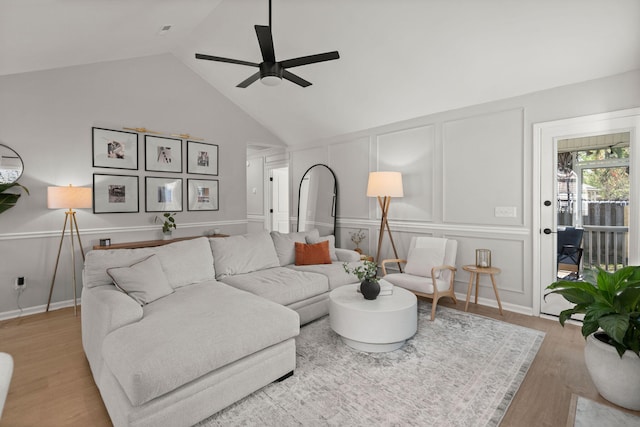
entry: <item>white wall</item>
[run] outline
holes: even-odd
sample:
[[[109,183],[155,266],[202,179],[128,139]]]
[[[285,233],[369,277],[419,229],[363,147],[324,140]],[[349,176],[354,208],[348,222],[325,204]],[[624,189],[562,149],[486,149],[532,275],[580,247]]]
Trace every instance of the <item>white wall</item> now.
[[[444,236],[459,241],[457,267],[474,262],[475,248],[491,249],[493,264],[503,269],[497,280],[502,302],[510,310],[530,312],[533,306],[532,259],[532,239],[537,230],[532,229],[532,188],[533,161],[532,126],[536,123],[640,106],[640,69],[625,74],[531,94],[524,96],[418,118],[336,138],[321,145],[290,152],[293,172],[292,206],[297,206],[297,187],[302,174],[312,163],[327,163],[337,175],[339,191],[339,217],[338,238],[339,246],[354,248],[348,233],[361,228],[366,230],[369,238],[359,245],[375,257],[380,217],[380,210],[375,200],[366,198],[367,172],[378,170],[394,170],[403,172],[405,197],[392,200],[390,211],[390,224],[400,257],[406,257],[411,236],[420,235]],[[456,291],[465,294],[469,277],[460,267],[456,279]],[[479,296],[491,305],[495,299],[489,282],[482,282]],[[514,218],[495,217],[495,207],[513,207],[517,211]],[[392,258],[389,239],[385,236],[382,258]]]
[[[0,77],[0,143],[10,146],[22,156],[26,170],[19,182],[29,188],[31,195],[22,197],[17,206],[0,215],[0,316],[18,308],[12,278],[25,275],[28,286],[21,298],[21,307],[35,307],[46,303],[64,216],[62,211],[46,209],[46,187],[53,185],[91,186],[93,173],[136,175],[140,177],[140,213],[93,214],[91,210],[79,210],[77,215],[84,246],[87,250],[102,237],[110,237],[113,243],[160,238],[159,226],[151,223],[154,213],[145,213],[144,194],[144,176],[180,176],[186,185],[186,178],[218,179],[220,191],[219,212],[188,212],[186,208],[176,216],[178,227],[174,236],[199,235],[217,228],[228,233],[241,233],[247,230],[247,201],[242,190],[246,188],[246,143],[260,143],[275,146],[284,144],[171,55],[160,55],[142,58]],[[139,167],[138,171],[92,168],[92,126],[119,130],[124,126],[143,127],[165,133],[188,133],[219,145],[219,173],[217,177],[186,174],[186,164],[182,174],[146,172],[144,162],[144,137],[139,138]],[[52,301],[67,301],[73,296],[69,250],[65,245]],[[183,143],[183,160],[187,144]]]

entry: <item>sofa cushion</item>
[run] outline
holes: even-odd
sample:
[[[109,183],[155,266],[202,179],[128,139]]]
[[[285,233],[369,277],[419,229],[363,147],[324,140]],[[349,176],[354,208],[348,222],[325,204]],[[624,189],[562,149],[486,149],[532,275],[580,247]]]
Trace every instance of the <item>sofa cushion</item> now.
[[[330,291],[340,286],[348,284],[352,284],[360,282],[355,275],[345,272],[342,262],[335,262],[331,264],[311,265],[298,266],[294,265],[290,265],[285,268],[301,272],[306,272],[320,274],[327,278]],[[352,268],[358,265],[362,265],[360,261],[347,263],[351,269]]]
[[[190,284],[214,279],[215,275],[213,259],[206,236],[196,239],[186,240],[172,243],[162,246],[146,248],[126,249],[92,250],[86,254],[84,268],[84,280],[83,285],[89,288],[104,285],[111,285],[113,282],[106,269],[116,267],[127,267],[152,255],[157,254],[166,277],[173,289]]]
[[[138,406],[226,365],[266,348],[296,336],[299,332],[299,315],[292,310],[264,299],[233,288],[218,282],[212,281],[181,288],[172,294],[144,306],[144,316],[140,321],[115,330],[105,338],[102,351],[105,362],[124,391],[133,406]]]
[[[271,236],[279,261],[279,265],[283,266],[295,263],[295,242],[307,243],[306,239],[308,235],[313,238],[319,238],[319,231],[315,229],[313,230],[304,232],[282,233],[275,231],[271,231]]]
[[[141,248],[139,249],[122,249],[100,250],[93,250],[85,254],[85,259],[83,275],[83,286],[90,288],[98,286],[113,285],[113,279],[107,274],[107,269],[117,267],[126,267],[143,260],[154,254],[151,248]]]
[[[329,254],[329,241],[324,241],[316,244],[310,244],[295,242],[295,265],[306,265],[327,264],[331,264],[331,258]]]
[[[117,267],[107,269],[107,272],[117,287],[123,291],[141,305],[144,305],[175,292],[169,284],[160,264],[158,257],[154,254],[145,259],[134,264],[128,267]]]
[[[283,267],[277,267],[246,274],[232,276],[228,276],[220,279],[225,283],[283,305],[287,305],[307,299],[317,295],[320,295],[329,291],[329,286],[327,277],[323,275],[310,272],[298,271]]]
[[[275,267],[279,265],[278,258],[271,238],[268,232],[263,232],[253,233],[222,238],[210,238],[210,244],[215,262],[216,277],[220,278],[232,275],[242,274],[264,269]]]
[[[174,289],[180,287],[192,284],[215,279],[214,261],[207,237],[200,237],[200,238],[180,241],[154,248],[154,251],[158,256],[164,271],[170,284]]]
[[[316,238],[315,236],[306,236],[306,243],[311,244],[319,243],[325,241],[329,242],[329,251],[330,257],[332,261],[339,261],[336,251],[335,242],[335,236],[331,235]]]

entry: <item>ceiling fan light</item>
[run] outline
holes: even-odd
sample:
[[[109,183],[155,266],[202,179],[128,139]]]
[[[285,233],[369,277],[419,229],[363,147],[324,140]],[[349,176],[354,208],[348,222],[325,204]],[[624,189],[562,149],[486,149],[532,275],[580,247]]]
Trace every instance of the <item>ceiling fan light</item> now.
[[[279,85],[282,81],[282,77],[272,75],[268,75],[261,78],[261,81],[264,85],[269,86],[275,86]]]

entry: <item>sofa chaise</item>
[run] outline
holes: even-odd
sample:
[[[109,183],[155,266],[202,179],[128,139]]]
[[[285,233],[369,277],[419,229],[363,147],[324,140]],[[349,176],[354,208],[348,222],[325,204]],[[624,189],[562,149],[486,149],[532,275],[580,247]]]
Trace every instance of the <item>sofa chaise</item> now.
[[[296,365],[295,340],[301,325],[328,314],[328,292],[338,286],[357,282],[357,278],[344,272],[342,262],[360,262],[357,252],[334,248],[332,236],[321,238],[314,232],[285,234],[264,232],[224,238],[197,238],[151,248],[96,250],[87,253],[83,273],[82,309],[82,334],[83,346],[93,375],[114,426],[190,426],[202,420],[270,383],[293,373]],[[316,244],[328,240],[333,263],[295,266],[295,243]]]

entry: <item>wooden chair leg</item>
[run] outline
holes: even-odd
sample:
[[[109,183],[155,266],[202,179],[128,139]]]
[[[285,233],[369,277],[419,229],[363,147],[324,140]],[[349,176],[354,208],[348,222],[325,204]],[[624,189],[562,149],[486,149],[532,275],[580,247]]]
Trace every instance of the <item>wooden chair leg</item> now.
[[[435,318],[437,305],[437,299],[434,298],[432,304],[431,320],[432,322]]]

